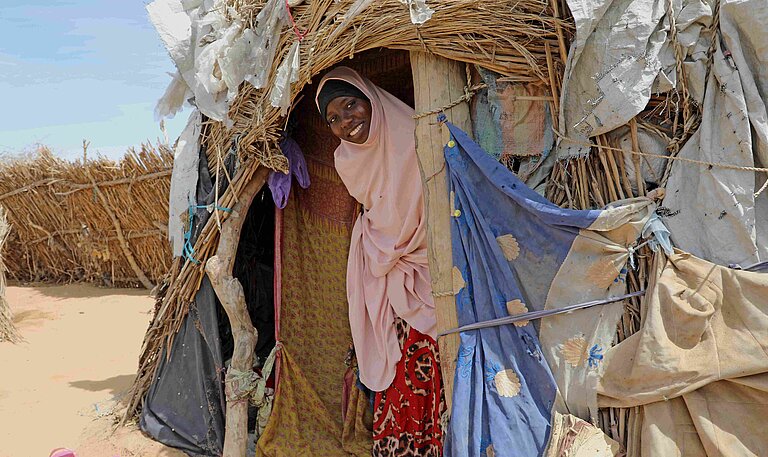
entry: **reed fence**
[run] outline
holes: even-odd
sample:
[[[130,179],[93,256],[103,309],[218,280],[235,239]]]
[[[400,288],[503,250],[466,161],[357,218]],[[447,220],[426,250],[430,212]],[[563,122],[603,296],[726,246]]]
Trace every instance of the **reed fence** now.
[[[6,208],[8,221],[14,228],[7,241],[5,261],[9,277],[17,281],[72,282],[90,282],[111,286],[130,286],[150,288],[167,273],[171,264],[171,253],[167,238],[168,199],[173,156],[169,146],[146,144],[137,149],[130,149],[118,163],[102,157],[88,158],[86,153],[83,158],[72,162],[55,157],[47,148],[41,147],[33,159],[10,161],[0,166],[0,205]]]

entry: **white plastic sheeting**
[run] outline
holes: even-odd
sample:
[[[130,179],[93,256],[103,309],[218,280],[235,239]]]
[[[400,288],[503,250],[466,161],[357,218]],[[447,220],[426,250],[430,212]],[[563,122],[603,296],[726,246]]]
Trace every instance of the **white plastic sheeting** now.
[[[418,25],[422,25],[432,17],[434,10],[428,7],[425,0],[400,0],[402,4],[408,5],[410,11],[411,21],[414,24]]]
[[[178,70],[165,94],[156,107],[156,117],[161,118],[172,116],[181,109],[184,102],[189,100],[205,115],[214,120],[230,123],[227,114],[243,82],[248,80],[256,89],[264,88],[268,83],[283,27],[288,21],[288,11],[285,0],[268,0],[257,16],[255,29],[247,28],[235,8],[228,7],[225,0],[156,0],[146,6],[149,15]],[[295,41],[280,68],[270,93],[271,104],[286,114],[290,104],[290,85],[297,81],[300,63],[299,42]],[[400,0],[409,10],[412,22],[420,26],[431,18],[434,10],[428,7],[426,0]],[[371,0],[358,0],[348,11],[340,29],[371,4]],[[292,0],[288,4],[297,5],[302,1]]]
[[[282,116],[286,115],[291,103],[291,92],[290,88],[291,84],[297,81],[298,77],[300,61],[300,41],[295,41],[278,69],[274,85],[270,93],[270,102],[273,107],[280,107]]]
[[[172,75],[172,80],[161,99],[157,103],[155,109],[155,119],[160,120],[168,117],[172,117],[183,108],[183,103],[193,97],[193,93],[182,77],[178,71]]]
[[[179,138],[174,153],[174,159],[170,189],[168,235],[171,242],[173,257],[182,255],[184,241],[184,227],[190,204],[196,204],[196,190],[198,178],[198,173],[201,125],[202,119],[200,111],[194,110],[190,115],[186,126]]]
[[[702,161],[751,167],[768,165],[768,113],[765,102],[768,92],[768,13],[764,0],[722,0],[720,7],[720,25],[721,37],[716,50],[703,104],[703,120],[699,129],[680,151],[679,156]],[[745,265],[768,259],[768,190],[755,199],[754,193],[767,178],[765,174],[678,162],[673,165],[663,205],[681,213],[666,220],[676,246],[712,262],[724,265],[735,263]]]
[[[165,95],[157,105],[156,114],[161,118],[175,114],[183,102],[192,96],[194,105],[205,115],[214,120],[227,122],[228,109],[236,97],[241,83],[248,81],[257,88],[264,88],[269,78],[281,30],[287,18],[285,2],[281,0],[269,0],[257,17],[257,26],[252,30],[245,27],[242,19],[234,8],[227,7],[225,0],[155,0],[146,7],[149,15],[178,70],[179,77],[173,79]]]

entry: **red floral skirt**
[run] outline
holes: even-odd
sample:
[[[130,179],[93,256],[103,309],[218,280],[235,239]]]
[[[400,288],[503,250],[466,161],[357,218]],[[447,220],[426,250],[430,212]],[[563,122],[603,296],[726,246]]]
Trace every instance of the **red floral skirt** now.
[[[404,321],[398,318],[395,323],[402,353],[393,382],[386,390],[375,394],[373,434],[374,442],[372,456],[377,457],[404,457],[408,456],[431,457],[438,457],[442,456],[443,436],[441,417],[446,408],[439,362],[439,355],[437,345],[434,339],[413,329]]]

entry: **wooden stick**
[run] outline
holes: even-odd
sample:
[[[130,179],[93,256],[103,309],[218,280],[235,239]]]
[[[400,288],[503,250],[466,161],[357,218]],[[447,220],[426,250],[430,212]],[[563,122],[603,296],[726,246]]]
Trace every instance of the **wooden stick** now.
[[[632,154],[632,158],[635,170],[635,179],[638,192],[638,196],[643,196],[646,194],[644,181],[642,176],[641,161],[640,156],[636,154]],[[632,146],[632,150],[640,152],[639,142],[636,119],[632,118],[629,123],[631,135]]]
[[[30,244],[36,244],[50,239],[54,236],[58,236],[78,234],[82,234],[82,229],[72,229],[70,230],[66,230],[53,232],[49,235],[42,237],[40,237],[28,242]],[[149,237],[156,236],[163,236],[166,234],[159,230],[147,230],[144,231],[125,234],[124,237],[127,240]],[[119,240],[118,236],[112,236],[102,240],[111,241]]]
[[[551,115],[553,128],[557,131],[559,131],[558,123],[559,121],[559,98],[558,87],[555,80],[555,72],[554,65],[549,43],[545,43],[545,49],[550,87],[552,95],[552,110]],[[555,0],[556,4],[557,0]]]
[[[610,201],[617,201],[618,197],[615,191],[615,188],[609,166],[607,163],[606,157],[601,148],[596,152],[602,165],[604,170],[602,176],[606,183]]]
[[[139,182],[171,176],[172,170],[168,169],[163,171],[132,177],[124,178],[97,183],[83,184],[72,183],[59,180],[60,183],[71,187],[71,190],[59,193],[55,195],[66,196],[84,190],[92,189],[97,185],[100,187],[114,186],[124,184],[133,184]]]
[[[594,172],[594,167],[589,167],[590,177],[589,182],[592,187],[593,191],[594,199],[599,206],[602,207],[606,206],[606,202],[603,198],[602,193],[599,186],[597,177]]]
[[[589,202],[588,189],[589,187],[587,182],[588,176],[586,170],[586,157],[575,160],[578,167],[578,175],[577,177],[579,182],[581,209],[586,209],[590,207]]]
[[[242,285],[233,275],[233,268],[242,229],[252,200],[265,183],[268,172],[266,168],[260,166],[259,171],[245,188],[238,202],[234,205],[232,213],[223,224],[219,243],[215,255],[206,261],[205,268],[213,288],[228,316],[231,326],[234,343],[234,348],[230,369],[242,372],[251,372],[253,364],[253,349],[257,342],[258,334],[251,321]],[[248,415],[248,399],[235,399],[230,396],[231,391],[227,388],[227,403],[223,457],[241,457],[246,455],[248,431],[247,427]],[[231,385],[230,376],[228,372],[226,382]]]
[[[58,179],[48,178],[46,179],[40,180],[27,185],[17,189],[15,189],[4,194],[0,195],[0,201],[13,196],[29,191],[37,187],[44,185],[50,185],[58,181]]]
[[[610,149],[606,149],[600,152],[604,156],[609,167],[606,171],[608,173],[613,177],[612,182],[618,199],[623,199],[627,198],[622,187],[621,180],[615,156]],[[598,143],[604,146],[608,144],[608,140],[605,135],[600,135],[598,138]]]
[[[625,195],[630,196],[634,196],[630,181],[626,170],[623,153],[613,150],[612,152],[614,155],[619,168],[619,172],[621,180]]]
[[[561,59],[563,64],[566,64],[567,60],[567,49],[565,43],[564,35],[559,21],[556,21],[554,24],[557,36],[560,54]],[[552,0],[551,2],[553,9],[554,17],[558,19],[561,18],[559,9],[558,0]]]

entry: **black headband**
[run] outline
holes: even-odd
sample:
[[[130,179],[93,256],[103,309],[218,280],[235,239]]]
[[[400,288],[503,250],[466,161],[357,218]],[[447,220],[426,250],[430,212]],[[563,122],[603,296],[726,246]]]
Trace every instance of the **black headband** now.
[[[344,96],[352,96],[369,101],[368,97],[357,87],[345,81],[336,79],[329,79],[324,84],[317,98],[320,112],[324,120],[326,120],[326,113],[328,105],[333,99]]]

